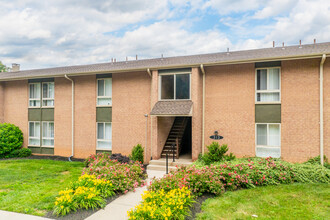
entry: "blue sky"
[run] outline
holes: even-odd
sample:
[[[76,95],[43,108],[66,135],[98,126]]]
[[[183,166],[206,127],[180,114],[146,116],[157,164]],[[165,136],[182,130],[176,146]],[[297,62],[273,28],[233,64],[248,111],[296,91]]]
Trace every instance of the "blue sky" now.
[[[0,61],[9,66],[13,63],[21,63],[21,69],[28,69],[107,62],[114,58],[118,61],[129,59],[134,59],[136,54],[141,58],[159,58],[163,53],[164,57],[204,53],[221,52],[228,50],[240,50],[271,47],[274,40],[277,46],[298,44],[299,40],[304,44],[312,43],[314,38],[319,42],[330,42],[330,0],[324,0],[208,0],[193,0],[189,1],[181,0],[130,0],[122,1],[110,0],[104,1],[96,0],[49,0],[45,1],[27,0],[5,0],[1,2],[0,15]]]

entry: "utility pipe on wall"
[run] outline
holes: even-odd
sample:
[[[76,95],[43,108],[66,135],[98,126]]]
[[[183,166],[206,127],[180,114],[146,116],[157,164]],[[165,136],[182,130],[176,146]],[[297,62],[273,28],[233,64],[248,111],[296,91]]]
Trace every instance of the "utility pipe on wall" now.
[[[203,83],[202,88],[203,86],[202,91],[203,89],[202,93],[204,94],[202,94],[203,98],[202,96],[203,101],[202,108],[202,153],[204,156],[204,150],[205,140],[204,142],[205,134],[205,70],[203,64],[200,65],[200,66],[203,76],[202,85]]]
[[[320,65],[320,160],[322,167],[324,163],[324,156],[323,147],[324,143],[323,134],[323,65],[326,59],[326,54],[323,54]]]
[[[64,77],[70,81],[72,82],[72,153],[70,157],[68,158],[70,162],[71,160],[71,159],[74,155],[74,81],[65,74]]]

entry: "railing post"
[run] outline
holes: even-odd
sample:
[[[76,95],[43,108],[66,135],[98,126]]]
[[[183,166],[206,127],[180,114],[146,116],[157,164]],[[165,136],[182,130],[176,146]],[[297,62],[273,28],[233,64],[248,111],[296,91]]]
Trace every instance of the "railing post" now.
[[[175,148],[175,144],[172,144],[172,150],[173,158],[173,162],[175,162],[175,156],[174,152]]]
[[[179,157],[179,141],[177,136],[176,140],[176,144],[177,154],[177,160]]]
[[[166,153],[166,174],[168,174],[168,153]]]

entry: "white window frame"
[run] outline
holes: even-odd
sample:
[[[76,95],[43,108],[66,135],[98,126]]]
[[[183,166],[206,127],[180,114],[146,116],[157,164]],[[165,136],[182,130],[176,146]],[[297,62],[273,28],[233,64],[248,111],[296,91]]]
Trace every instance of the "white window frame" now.
[[[44,108],[54,108],[55,104],[55,83],[53,82],[42,82],[41,85],[41,107]],[[43,85],[45,84],[53,84],[54,92],[54,97],[52,98],[44,98],[43,95]],[[45,106],[43,105],[43,101],[53,101],[53,105],[51,106]],[[49,90],[47,90],[47,93],[49,97]],[[49,86],[48,87],[49,89]]]
[[[28,91],[29,89],[28,93],[29,97],[28,108],[40,108],[42,105],[42,99],[41,101],[42,97],[41,99],[42,95],[42,91],[41,84],[39,83],[28,83]],[[30,85],[39,85],[40,87],[40,92],[39,96],[41,97],[38,98],[30,98],[30,92],[31,94]],[[39,101],[39,106],[32,106],[30,105],[30,101]]]
[[[96,122],[96,150],[112,151],[112,138],[111,139],[98,139],[98,124],[100,123],[104,124],[103,127],[104,125],[103,133],[103,137],[105,137],[105,124],[111,124],[111,131],[112,132],[112,122]],[[111,147],[110,149],[100,148],[98,146],[98,141],[101,141],[111,143]],[[112,134],[113,133],[111,133],[111,138],[112,136]]]
[[[158,78],[159,83],[158,86],[159,90],[158,99],[160,101],[178,101],[191,100],[191,72],[182,72],[178,73],[163,73],[159,74]],[[189,75],[189,99],[176,99],[176,75],[184,75],[187,74]],[[162,76],[166,76],[164,75],[174,75],[174,98],[172,99],[162,99],[161,97],[162,87]]]
[[[257,148],[268,148],[266,149],[272,148],[279,149],[280,151],[280,156],[281,154],[281,123],[256,123],[255,126],[255,153],[257,153]],[[268,145],[269,141],[269,125],[279,125],[279,141],[280,145],[278,146],[272,146]],[[257,142],[257,125],[267,125],[267,145],[258,145]]]
[[[97,86],[96,87],[96,96],[97,94],[96,102],[96,106],[99,107],[112,107],[112,96],[99,96],[98,93],[98,87],[99,83],[98,82],[99,80],[109,80],[110,78],[111,82],[111,95],[112,93],[112,78],[110,77],[106,78],[98,78],[96,82]],[[111,105],[98,105],[98,99],[100,98],[110,98],[111,100]],[[106,90],[105,81],[104,82],[104,95],[105,93],[105,88]]]
[[[54,121],[42,121],[41,124],[42,122],[41,133],[41,147],[43,147],[54,148],[55,144],[55,139],[54,141],[55,135],[55,125]],[[47,123],[47,128],[49,128],[49,123],[53,123],[54,125],[54,137],[44,137],[43,134],[43,126],[44,128],[43,124],[46,123]],[[47,140],[53,140],[54,145],[53,146],[49,145],[43,145],[43,141],[44,139]],[[49,131],[50,130],[47,130],[47,134]]]
[[[40,133],[42,133],[41,128],[41,122],[39,121],[29,121],[28,124],[28,146],[33,146],[40,147],[41,145],[41,138],[42,134]],[[39,123],[40,132],[39,130],[39,132],[40,136],[38,137],[35,136],[31,137],[30,134],[30,123],[33,123],[34,125],[34,134],[35,132],[35,123]],[[39,145],[34,145],[30,144],[30,139],[39,139]]]
[[[269,67],[267,68],[256,68],[255,71],[255,104],[277,104],[281,103],[281,67]],[[269,86],[269,69],[279,69],[279,89],[277,90],[257,90],[257,71],[260,70],[264,70],[266,69],[267,71],[267,89]],[[262,94],[263,93],[279,93],[279,101],[266,102],[264,101],[257,101],[257,97],[258,93]]]

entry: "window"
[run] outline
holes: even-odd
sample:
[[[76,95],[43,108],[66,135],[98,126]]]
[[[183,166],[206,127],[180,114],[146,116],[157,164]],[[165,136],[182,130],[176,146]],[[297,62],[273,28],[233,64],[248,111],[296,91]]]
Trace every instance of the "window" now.
[[[267,68],[265,69],[257,69],[256,76],[256,101],[259,102],[280,102],[280,68]]]
[[[111,106],[112,104],[112,78],[108,78],[104,79],[98,79],[97,82],[97,105],[100,106]]]
[[[40,106],[45,107],[54,107],[54,82],[45,82],[41,83],[39,82],[37,83],[29,83],[29,107],[37,107],[39,108]]]
[[[172,100],[170,99],[179,100],[183,100],[190,99],[190,74],[173,74],[169,75],[160,75],[160,88],[161,86],[160,92],[161,90],[160,98],[163,100]]]
[[[281,154],[280,149],[280,144],[281,140],[280,135],[280,124],[256,124],[256,156],[261,157],[266,157],[270,156],[275,158],[279,158]]]
[[[42,100],[43,100],[42,104],[43,106],[52,107],[54,106],[54,83],[52,82],[45,82],[47,83],[42,83]]]
[[[32,107],[40,107],[40,93],[41,95],[40,87],[40,83],[30,83],[29,86],[29,106]]]
[[[42,146],[49,146],[53,147],[54,145],[54,122],[42,122]]]
[[[40,146],[40,122],[29,122],[29,141],[28,141],[30,146]]]
[[[106,150],[112,150],[112,124],[110,123],[98,122],[97,125],[97,149]]]

